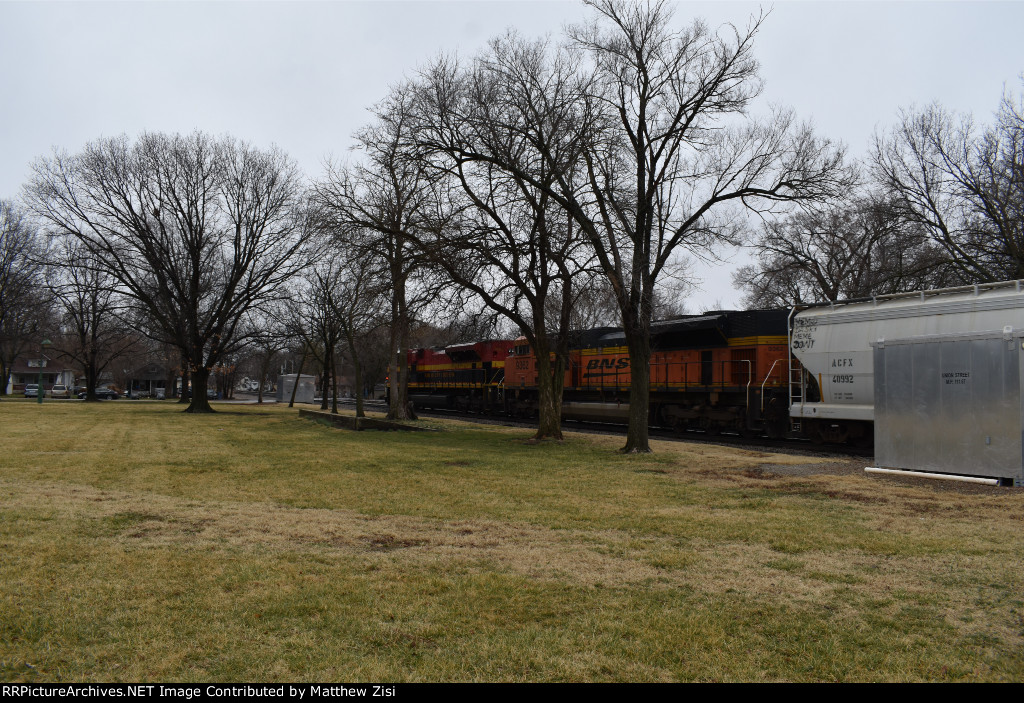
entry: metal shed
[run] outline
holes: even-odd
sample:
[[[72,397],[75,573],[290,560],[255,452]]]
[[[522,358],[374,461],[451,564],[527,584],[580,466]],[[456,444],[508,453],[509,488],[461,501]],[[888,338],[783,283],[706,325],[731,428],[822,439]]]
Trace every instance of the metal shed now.
[[[1024,355],[1022,351],[1024,330],[1007,327],[1000,331],[925,335],[896,339],[881,339],[873,343],[875,415],[875,459],[882,467],[1013,480],[1019,486],[1024,480]]]
[[[315,377],[310,375],[289,374],[285,374],[278,377],[276,402],[289,402],[297,379],[298,379],[298,388],[295,394],[295,402],[300,403],[313,403],[315,394]]]

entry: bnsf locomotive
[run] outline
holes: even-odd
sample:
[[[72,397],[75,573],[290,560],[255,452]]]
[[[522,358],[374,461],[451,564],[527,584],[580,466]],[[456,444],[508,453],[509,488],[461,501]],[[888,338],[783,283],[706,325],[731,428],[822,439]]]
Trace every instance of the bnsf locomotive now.
[[[651,329],[651,362],[650,395],[652,421],[681,429],[696,427],[713,434],[724,430],[748,434],[763,432],[780,436],[788,430],[788,381],[787,310],[707,313],[654,323]],[[416,406],[506,413],[520,417],[535,417],[538,405],[536,357],[524,338],[516,340],[490,340],[438,349],[419,349],[409,352],[409,395]],[[624,423],[628,415],[631,368],[623,332],[615,328],[602,328],[578,333],[564,377],[563,417]]]
[[[1024,329],[1024,280],[885,296],[779,310],[714,312],[653,323],[651,333],[650,422],[682,429],[698,428],[708,432],[764,433],[774,437],[790,433],[825,442],[870,442],[874,434],[875,402],[874,358],[887,339],[933,344],[939,339],[958,339],[995,334],[1011,337]],[[492,340],[437,349],[420,349],[409,352],[411,400],[419,407],[439,407],[534,417],[538,406],[536,359],[524,338],[516,340]],[[629,413],[630,361],[622,330],[603,328],[578,333],[564,378],[563,417],[625,423]],[[912,366],[890,371],[889,383],[920,372]]]

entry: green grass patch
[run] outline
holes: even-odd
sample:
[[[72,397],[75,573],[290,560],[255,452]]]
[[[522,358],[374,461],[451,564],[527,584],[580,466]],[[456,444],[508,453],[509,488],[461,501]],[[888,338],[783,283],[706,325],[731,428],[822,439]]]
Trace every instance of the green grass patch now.
[[[472,681],[819,681],[1019,680],[1024,673],[1020,517],[1024,494],[1014,489],[960,491],[852,476],[772,473],[770,463],[797,464],[808,460],[704,445],[658,443],[654,456],[618,455],[620,439],[569,434],[565,442],[528,443],[530,432],[431,420],[432,433],[349,432],[306,421],[284,408],[231,407],[231,411],[197,417],[160,403],[34,404],[0,402],[0,424],[7,444],[0,467],[0,681],[272,681],[305,680]]]

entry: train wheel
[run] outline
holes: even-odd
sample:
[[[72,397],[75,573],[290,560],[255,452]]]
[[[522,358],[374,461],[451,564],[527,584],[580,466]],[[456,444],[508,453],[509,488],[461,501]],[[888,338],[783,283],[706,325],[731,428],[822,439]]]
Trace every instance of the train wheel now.
[[[765,432],[769,438],[776,439],[781,439],[785,437],[788,430],[788,422],[785,420],[778,420],[772,421],[766,420],[765,425]]]
[[[859,449],[871,449],[874,445],[874,439],[873,435],[862,435],[851,440],[851,445]]]
[[[740,418],[735,421],[734,429],[741,437],[749,439],[755,437],[757,433],[756,431],[748,426],[745,418]]]
[[[843,444],[848,441],[850,434],[848,423],[840,422],[836,423],[825,421],[818,421],[812,429],[811,427],[810,437],[813,443],[818,444],[828,443],[829,444]]]
[[[849,441],[851,445],[860,449],[869,449],[873,447],[874,443],[874,427],[872,423],[858,423],[851,428]]]
[[[827,425],[826,441],[838,444],[844,444],[848,442],[850,434],[849,424],[845,423],[831,423]]]
[[[784,401],[777,396],[775,396],[770,399],[764,415],[764,420],[765,432],[770,439],[782,439],[789,433],[789,426],[788,407]]]
[[[721,426],[718,422],[704,416],[699,419],[699,427],[709,436],[718,436],[721,432]]]
[[[810,440],[812,444],[819,445],[824,444],[824,436],[820,430],[819,423],[814,420],[804,420],[802,424],[802,434],[806,439]]]

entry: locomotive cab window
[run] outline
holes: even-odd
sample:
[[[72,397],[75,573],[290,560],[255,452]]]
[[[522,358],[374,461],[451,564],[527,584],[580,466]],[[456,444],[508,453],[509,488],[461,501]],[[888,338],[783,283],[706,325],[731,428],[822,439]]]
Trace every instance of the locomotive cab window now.
[[[528,356],[530,353],[530,349],[529,345],[521,345],[515,347],[515,356]]]

